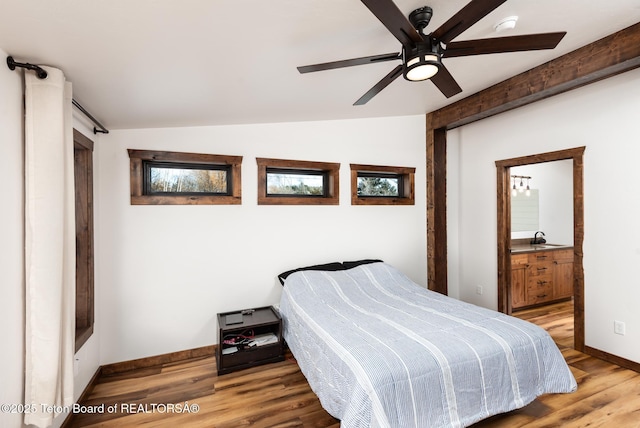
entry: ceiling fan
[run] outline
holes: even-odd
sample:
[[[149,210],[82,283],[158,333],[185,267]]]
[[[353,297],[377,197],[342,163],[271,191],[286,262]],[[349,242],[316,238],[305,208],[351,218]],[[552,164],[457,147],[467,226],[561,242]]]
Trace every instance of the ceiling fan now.
[[[331,62],[298,67],[299,73],[305,73],[387,61],[401,60],[402,62],[353,104],[360,105],[365,104],[402,74],[406,80],[419,81],[430,79],[447,99],[463,91],[442,62],[442,58],[447,58],[486,54],[547,49],[555,48],[567,32],[546,33],[472,40],[455,42],[451,41],[502,4],[508,0],[473,0],[437,29],[429,34],[424,33],[433,13],[432,9],[427,6],[414,10],[407,19],[392,0],[361,0],[402,45],[402,52],[376,55]]]

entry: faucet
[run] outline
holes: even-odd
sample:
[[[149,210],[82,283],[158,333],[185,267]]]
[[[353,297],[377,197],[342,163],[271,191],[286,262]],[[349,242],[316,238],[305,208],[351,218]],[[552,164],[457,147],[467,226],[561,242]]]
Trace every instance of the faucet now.
[[[542,244],[546,243],[546,239],[542,238],[545,236],[544,232],[540,231],[537,231],[534,235],[533,241],[532,239],[529,243],[534,245],[537,244]],[[542,237],[538,237],[538,233],[542,235]]]

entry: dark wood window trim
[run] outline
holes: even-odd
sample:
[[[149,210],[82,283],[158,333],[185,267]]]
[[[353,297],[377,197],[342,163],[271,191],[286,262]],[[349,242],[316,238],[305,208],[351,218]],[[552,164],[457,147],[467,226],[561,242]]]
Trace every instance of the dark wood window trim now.
[[[75,351],[77,352],[93,333],[94,325],[94,234],[93,207],[93,142],[74,128],[74,165],[76,236],[76,287],[75,332]]]
[[[377,166],[371,165],[350,164],[351,172],[351,205],[415,205],[415,168],[409,167]],[[395,174],[401,176],[402,180],[402,196],[396,197],[359,196],[357,190],[357,179],[359,173],[366,173]]]
[[[140,150],[128,149],[130,160],[131,204],[136,205],[230,205],[241,204],[241,172],[242,156],[231,156],[207,154]],[[196,195],[192,194],[186,195],[150,195],[144,193],[144,161],[159,162],[170,164],[230,165],[232,187],[228,195]]]
[[[258,205],[339,205],[339,175],[340,163],[334,163],[261,158],[256,158],[258,169]],[[325,196],[312,197],[304,196],[273,196],[267,195],[267,170],[271,168],[282,170],[291,170],[293,173],[303,171],[321,171],[327,174],[326,178],[328,182]]]

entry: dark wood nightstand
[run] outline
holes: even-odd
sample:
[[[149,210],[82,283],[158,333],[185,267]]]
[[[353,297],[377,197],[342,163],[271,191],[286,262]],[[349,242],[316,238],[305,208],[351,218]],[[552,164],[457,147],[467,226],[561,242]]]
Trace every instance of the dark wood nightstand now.
[[[217,369],[219,375],[225,374],[255,366],[284,360],[284,346],[282,334],[282,319],[272,306],[222,313],[217,314],[218,326],[218,331],[216,355]],[[241,314],[241,322],[234,318]]]

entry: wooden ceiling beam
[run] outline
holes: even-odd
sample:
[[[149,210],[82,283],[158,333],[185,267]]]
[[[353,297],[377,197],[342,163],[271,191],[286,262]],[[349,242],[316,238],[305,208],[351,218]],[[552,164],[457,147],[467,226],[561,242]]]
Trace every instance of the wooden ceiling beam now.
[[[464,125],[537,101],[640,67],[640,22],[627,28],[504,81],[429,114],[431,126],[436,129],[440,128],[451,129]]]

